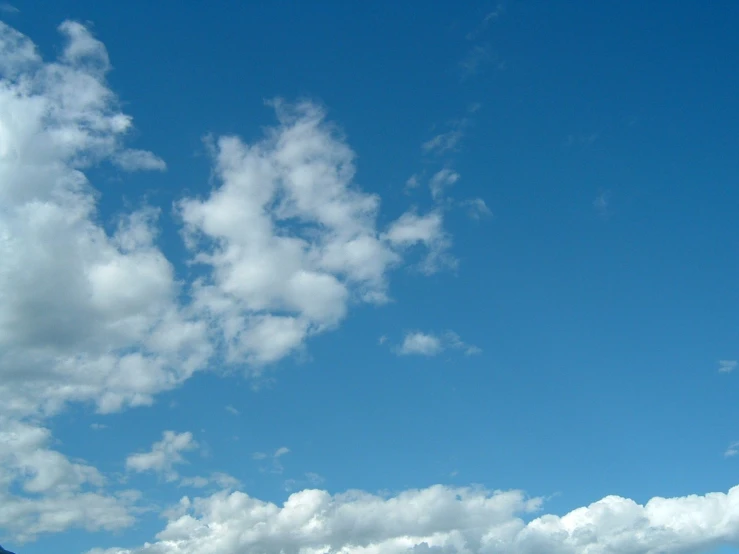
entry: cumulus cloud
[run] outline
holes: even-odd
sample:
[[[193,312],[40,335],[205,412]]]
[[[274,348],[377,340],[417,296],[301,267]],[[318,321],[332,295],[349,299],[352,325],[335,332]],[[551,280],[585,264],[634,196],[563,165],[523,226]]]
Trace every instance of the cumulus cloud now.
[[[569,554],[607,554],[626,551],[630,554],[654,554],[658,552],[697,553],[724,545],[739,546],[739,486],[727,492],[672,498],[654,498],[643,505],[622,497],[610,496],[561,516],[543,515],[525,523],[531,514],[541,509],[542,499],[526,497],[521,491],[493,492],[480,488],[455,488],[438,485],[425,489],[404,491],[396,496],[384,497],[358,491],[334,495],[320,490],[305,490],[292,494],[282,506],[258,500],[243,493],[226,491],[204,498],[184,499],[171,511],[167,525],[157,536],[157,541],[132,550],[123,549],[93,550],[89,554],[192,554],[204,551],[231,554],[254,551],[269,554],[341,552],[347,554],[380,552],[387,554],[429,551],[453,554],[538,554],[542,552]]]
[[[173,431],[165,431],[161,441],[155,442],[149,452],[133,454],[127,457],[125,464],[127,470],[135,472],[154,472],[163,476],[166,481],[171,482],[180,478],[174,466],[178,464],[184,464],[185,460],[181,453],[198,448],[198,444],[190,432],[177,433]]]
[[[434,356],[446,350],[451,349],[461,350],[467,355],[479,354],[482,351],[478,347],[464,343],[456,333],[452,331],[447,331],[439,335],[431,333],[426,333],[419,331],[412,331],[405,334],[403,341],[397,351],[398,355],[413,355]]]
[[[430,356],[440,353],[443,349],[440,338],[436,336],[420,332],[409,332],[404,338],[403,342],[398,351],[399,354],[403,355],[416,354]]]
[[[0,527],[13,534],[19,541],[32,540],[40,533],[57,532],[76,527],[91,530],[106,529],[110,530],[124,528],[133,522],[132,505],[135,498],[131,491],[117,494],[106,494],[100,489],[105,483],[104,477],[93,467],[79,460],[74,461],[48,446],[52,439],[50,431],[44,427],[11,420],[0,417],[0,442],[3,446],[0,450]],[[23,495],[13,493],[14,488]]]
[[[313,103],[291,106],[278,102],[274,103],[279,123],[263,140],[249,146],[236,137],[222,137],[213,143],[215,174],[219,185],[206,199],[187,198],[178,205],[186,230],[187,243],[194,251],[194,261],[203,264],[210,275],[194,284],[195,306],[219,329],[229,362],[246,361],[256,372],[261,365],[276,361],[300,349],[307,338],[336,327],[343,320],[351,302],[386,302],[388,271],[399,264],[408,241],[397,241],[395,229],[414,215],[406,214],[384,234],[375,227],[380,198],[362,191],[354,184],[354,155],[336,128],[325,121],[325,112]],[[412,240],[429,248],[434,256],[441,245],[441,218],[437,216],[434,234]]]
[[[28,38],[0,22],[0,203],[0,411],[18,416],[54,414],[70,401],[95,402],[102,413],[151,402],[153,394],[176,386],[204,364],[211,350],[206,337],[207,322],[193,320],[176,302],[178,288],[171,265],[155,244],[158,210],[146,208],[120,216],[117,230],[109,235],[98,223],[96,193],[83,172],[89,165],[113,158],[125,150],[121,142],[131,127],[131,118],[118,110],[116,97],[104,82],[110,65],[105,47],[78,23],[66,22],[58,28],[67,40],[56,62],[44,63]]]

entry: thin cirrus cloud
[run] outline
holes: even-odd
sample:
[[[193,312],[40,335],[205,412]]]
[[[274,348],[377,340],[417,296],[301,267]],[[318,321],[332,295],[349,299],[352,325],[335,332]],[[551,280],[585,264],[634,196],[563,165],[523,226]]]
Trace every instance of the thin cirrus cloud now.
[[[736,369],[739,364],[738,360],[722,360],[718,361],[719,367],[718,371],[722,373],[731,373]]]

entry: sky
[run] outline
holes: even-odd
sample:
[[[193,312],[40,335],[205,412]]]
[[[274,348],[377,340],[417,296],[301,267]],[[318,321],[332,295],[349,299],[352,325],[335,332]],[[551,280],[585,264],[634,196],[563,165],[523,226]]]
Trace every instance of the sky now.
[[[621,554],[724,554],[739,549],[739,309],[738,158],[739,4],[729,1],[664,3],[631,1],[377,2],[122,2],[13,0],[0,8],[0,545],[18,554],[58,552],[97,554]]]

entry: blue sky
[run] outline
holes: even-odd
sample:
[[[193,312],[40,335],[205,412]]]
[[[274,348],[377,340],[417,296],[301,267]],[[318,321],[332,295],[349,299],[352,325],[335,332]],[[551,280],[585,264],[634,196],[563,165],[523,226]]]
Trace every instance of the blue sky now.
[[[739,358],[736,157],[739,5],[734,3],[548,2],[231,2],[227,7],[193,3],[17,2],[0,10],[0,446],[0,544],[20,554],[60,551],[97,554],[395,552],[585,553],[730,552],[739,542],[737,362]]]

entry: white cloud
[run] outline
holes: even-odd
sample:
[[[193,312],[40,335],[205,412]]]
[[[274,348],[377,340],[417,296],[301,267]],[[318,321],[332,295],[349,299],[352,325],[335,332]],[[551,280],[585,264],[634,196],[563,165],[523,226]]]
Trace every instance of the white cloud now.
[[[5,13],[8,14],[15,14],[20,12],[20,10],[16,7],[8,3],[0,3],[0,11]]]
[[[278,448],[273,455],[274,458],[278,458],[287,454],[291,451],[290,450],[289,448],[283,446],[283,447]]]
[[[399,354],[405,355],[414,354],[432,356],[440,353],[443,349],[440,339],[433,335],[420,332],[411,332],[405,335],[402,345],[399,350]]]
[[[119,529],[130,525],[134,520],[131,510],[135,495],[131,492],[105,495],[100,489],[105,483],[104,477],[93,467],[79,460],[73,461],[57,451],[50,448],[51,432],[45,428],[0,417],[0,514],[0,526],[20,541],[33,540],[39,533],[60,532],[69,528],[102,529]],[[24,496],[12,493],[14,489],[22,491]]]
[[[731,443],[727,449],[724,454],[725,457],[732,457],[736,456],[739,452],[739,441],[738,441]]]
[[[162,171],[166,170],[166,162],[151,152],[142,150],[127,149],[116,154],[113,158],[113,163],[125,171],[153,170]]]
[[[440,200],[444,194],[444,190],[454,184],[459,180],[460,176],[457,172],[447,168],[444,168],[433,175],[429,183],[429,187],[433,198],[436,201]]]
[[[209,277],[195,284],[195,302],[201,313],[216,324],[226,345],[228,361],[247,361],[257,372],[259,366],[282,358],[300,349],[308,337],[336,327],[346,315],[350,301],[377,302],[387,301],[387,272],[401,262],[399,243],[392,240],[392,232],[382,236],[376,227],[379,197],[361,191],[353,184],[355,156],[334,127],[325,122],[324,111],[309,102],[291,106],[276,102],[279,126],[268,133],[265,139],[249,146],[236,137],[222,137],[213,144],[215,171],[219,186],[205,199],[187,198],[180,203],[180,213],[186,226],[188,243],[195,252],[194,259],[209,269]],[[435,249],[439,243],[425,243]]]
[[[440,335],[416,331],[406,333],[400,347],[396,350],[399,355],[415,355],[434,356],[448,349],[453,349],[462,350],[467,355],[479,354],[482,351],[478,347],[464,343],[457,334],[452,331],[447,331]]]
[[[225,410],[233,415],[238,415],[240,414],[239,410],[234,407],[230,405],[225,406]]]
[[[103,430],[107,428],[107,425],[99,423],[91,423],[90,426],[91,429],[96,430]]]
[[[436,272],[443,266],[456,266],[456,260],[447,253],[451,245],[451,240],[443,227],[443,214],[437,210],[422,216],[410,211],[404,214],[390,226],[383,238],[396,248],[403,250],[416,245],[424,245],[428,250],[428,254],[420,264],[420,268],[424,273],[429,274]]]
[[[121,216],[117,230],[110,236],[97,222],[96,195],[82,170],[123,151],[122,139],[131,127],[131,118],[117,110],[117,100],[104,81],[109,64],[105,47],[77,23],[67,22],[59,27],[67,42],[56,62],[43,63],[30,40],[0,22],[0,195],[0,412],[19,416],[54,414],[70,401],[95,402],[102,413],[151,402],[155,393],[175,387],[204,365],[210,353],[205,321],[196,321],[176,303],[178,288],[171,265],[155,245],[157,210],[143,209]]]
[[[440,552],[448,554],[538,554],[542,552],[568,554],[655,554],[659,552],[699,553],[724,545],[739,546],[739,486],[727,492],[672,498],[654,498],[644,505],[616,496],[608,496],[586,507],[579,508],[563,516],[543,515],[527,523],[522,518],[540,509],[542,499],[528,498],[520,491],[492,492],[479,488],[455,488],[438,485],[426,489],[405,491],[393,497],[382,497],[355,490],[333,496],[322,490],[303,490],[294,494],[281,506],[258,500],[242,493],[225,491],[206,498],[183,499],[154,543],[132,550],[121,549],[93,550],[91,554],[193,554],[217,547],[217,554],[232,554],[255,551],[272,554],[341,552],[345,554]]]
[[[738,360],[721,360],[717,363],[719,363],[719,372],[724,373],[729,373],[735,370],[739,364]]]
[[[2,23],[0,29],[0,201],[0,410],[17,416],[57,414],[68,402],[94,402],[101,413],[151,403],[157,393],[177,387],[195,372],[206,368],[215,346],[224,347],[226,362],[252,364],[252,373],[300,349],[309,337],[338,326],[352,302],[387,302],[388,271],[402,263],[402,253],[413,243],[431,249],[422,266],[427,273],[439,269],[449,242],[439,213],[422,218],[408,212],[383,233],[375,227],[379,197],[360,191],[353,183],[353,152],[317,106],[276,104],[279,123],[263,140],[249,146],[234,136],[213,141],[215,174],[220,185],[205,199],[185,198],[179,206],[193,260],[204,265],[207,274],[191,287],[175,281],[173,267],[156,245],[158,209],[145,208],[121,216],[117,231],[110,235],[98,223],[95,192],[82,170],[94,163],[132,156],[121,144],[132,120],[117,109],[117,101],[104,79],[110,65],[104,46],[79,24],[68,21],[59,27],[68,40],[56,63],[43,63],[30,40]],[[408,225],[422,226],[425,234],[409,240]]]
[[[172,431],[164,431],[162,440],[154,443],[149,452],[133,454],[127,457],[125,464],[127,470],[137,472],[145,472],[150,471],[160,474],[169,482],[177,480],[179,476],[174,466],[178,464],[184,464],[185,461],[181,453],[198,448],[198,444],[190,432],[177,433]]]

